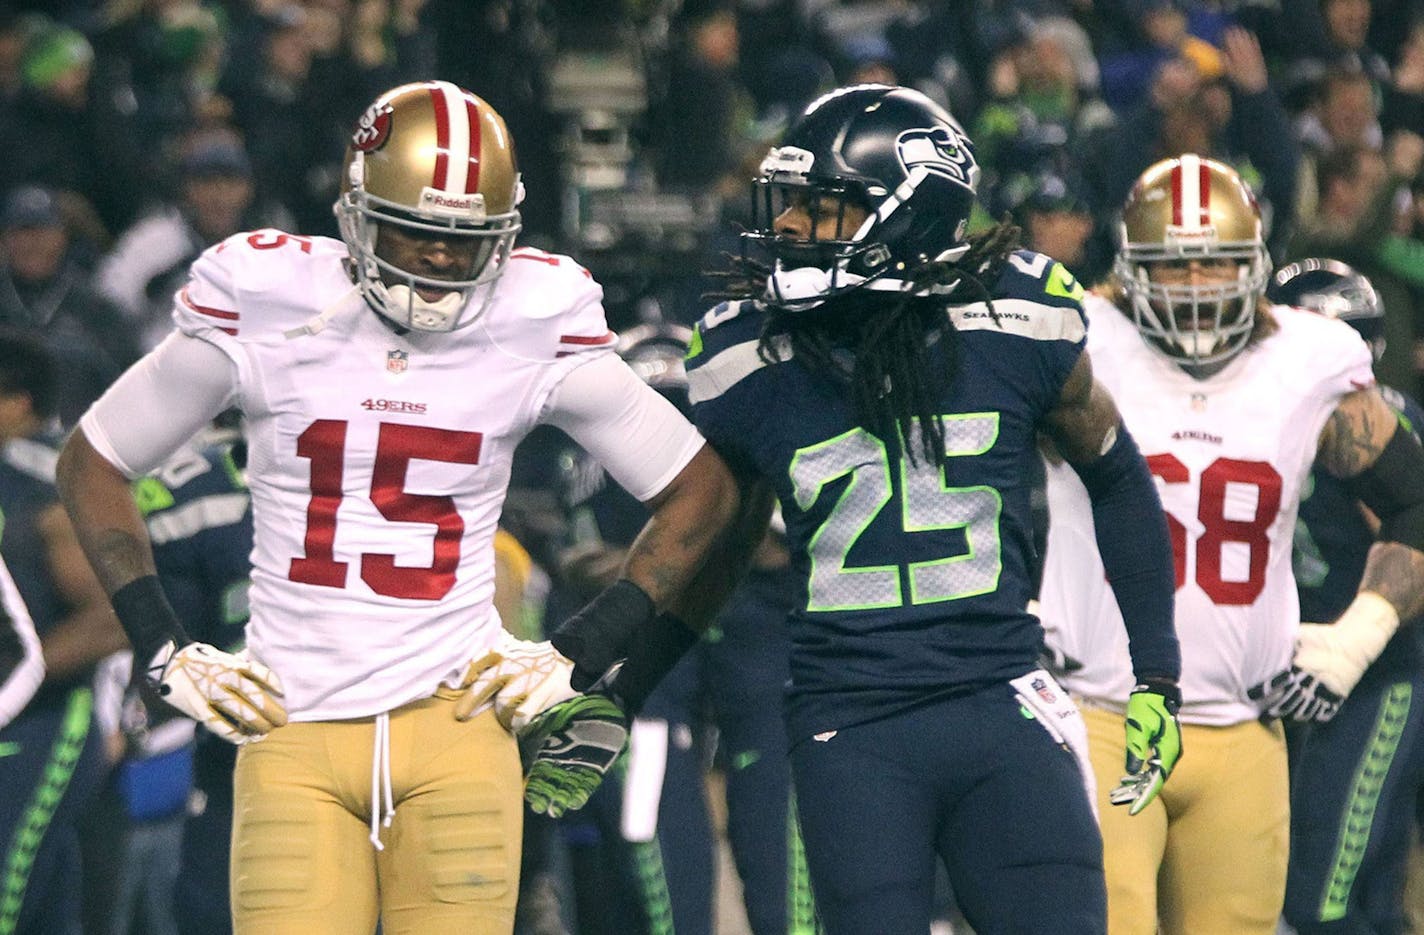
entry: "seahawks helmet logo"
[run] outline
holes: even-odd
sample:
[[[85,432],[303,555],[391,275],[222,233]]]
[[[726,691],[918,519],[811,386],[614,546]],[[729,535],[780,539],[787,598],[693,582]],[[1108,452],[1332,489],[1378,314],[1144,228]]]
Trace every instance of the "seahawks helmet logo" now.
[[[972,191],[976,186],[979,172],[976,161],[962,138],[947,126],[905,130],[896,139],[897,156],[907,173],[920,167],[946,177]]]

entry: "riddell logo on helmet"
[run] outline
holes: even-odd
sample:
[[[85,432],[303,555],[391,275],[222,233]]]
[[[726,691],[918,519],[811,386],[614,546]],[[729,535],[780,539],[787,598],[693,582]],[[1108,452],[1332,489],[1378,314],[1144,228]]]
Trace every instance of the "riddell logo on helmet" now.
[[[388,105],[373,105],[360,117],[352,137],[352,146],[362,152],[371,152],[380,148],[388,138],[390,133],[392,108]]]
[[[1207,244],[1215,243],[1218,239],[1218,233],[1216,227],[1210,224],[1190,227],[1169,224],[1165,226],[1164,234],[1167,241],[1178,245]]]
[[[465,194],[452,194],[427,186],[422,191],[420,199],[420,208],[428,213],[479,221],[483,219],[485,213],[484,198],[481,193]]]
[[[467,209],[471,207],[473,203],[473,199],[466,197],[452,197],[436,193],[431,195],[430,199],[430,203],[435,206],[446,207],[460,209]]]

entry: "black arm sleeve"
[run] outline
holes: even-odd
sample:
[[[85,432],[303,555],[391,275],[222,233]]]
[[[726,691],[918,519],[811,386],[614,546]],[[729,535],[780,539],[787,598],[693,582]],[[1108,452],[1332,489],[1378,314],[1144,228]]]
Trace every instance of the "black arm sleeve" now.
[[[1380,518],[1381,526],[1378,536],[1380,540],[1397,542],[1420,551],[1424,551],[1424,448],[1402,424],[1397,427],[1384,449],[1371,466],[1348,482],[1352,492]]]
[[[1125,426],[1119,423],[1116,440],[1108,452],[1087,465],[1073,465],[1091,497],[1096,539],[1106,572],[1126,625],[1134,672],[1139,682],[1165,679],[1175,681],[1180,675],[1180,650],[1174,627],[1175,587],[1174,563],[1165,516],[1147,464]]]
[[[147,575],[124,585],[111,596],[110,600],[121,625],[133,646],[135,670],[146,667],[164,644],[171,640],[180,648],[192,642],[181,625],[156,575]]]
[[[699,640],[699,636],[683,622],[672,615],[664,613],[645,623],[636,633],[627,658],[612,683],[612,691],[620,701],[625,712],[631,718],[638,714],[647,698],[666,675]]]
[[[626,657],[633,636],[656,615],[653,601],[640,587],[627,578],[621,578],[596,596],[582,609],[558,628],[550,637],[551,644],[575,665],[570,685],[577,691],[586,691],[603,676],[612,665]]]

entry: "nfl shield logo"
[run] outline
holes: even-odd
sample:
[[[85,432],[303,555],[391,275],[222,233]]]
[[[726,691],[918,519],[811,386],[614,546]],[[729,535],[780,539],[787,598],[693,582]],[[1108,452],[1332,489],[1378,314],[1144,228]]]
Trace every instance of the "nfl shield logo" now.
[[[1033,688],[1044,701],[1051,704],[1057,703],[1057,699],[1055,694],[1049,687],[1047,682],[1041,678],[1034,678],[1030,683]]]
[[[409,355],[408,352],[401,350],[389,350],[387,357],[387,362],[386,366],[388,371],[394,374],[399,374],[407,371]]]

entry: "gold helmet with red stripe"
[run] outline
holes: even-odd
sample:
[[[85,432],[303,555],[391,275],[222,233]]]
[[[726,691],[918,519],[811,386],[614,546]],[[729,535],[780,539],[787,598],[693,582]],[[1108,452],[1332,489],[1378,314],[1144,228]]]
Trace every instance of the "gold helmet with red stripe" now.
[[[1235,170],[1222,163],[1190,153],[1151,165],[1137,180],[1122,211],[1114,270],[1130,303],[1134,322],[1144,337],[1180,364],[1192,368],[1209,367],[1227,362],[1248,344],[1253,330],[1258,299],[1264,294],[1270,268],[1257,201]]]
[[[426,331],[448,331],[471,323],[487,304],[495,281],[504,269],[521,223],[517,206],[523,197],[512,141],[502,118],[489,104],[471,92],[445,81],[406,84],[383,93],[362,115],[352,135],[344,162],[342,192],[335,206],[340,231],[354,262],[357,285],[373,309],[403,327]],[[423,239],[444,236],[478,248],[459,252],[471,258],[468,267],[452,272],[453,278],[439,278],[402,268],[377,253],[381,226],[392,225]],[[442,296],[434,302],[420,295],[421,291]]]

